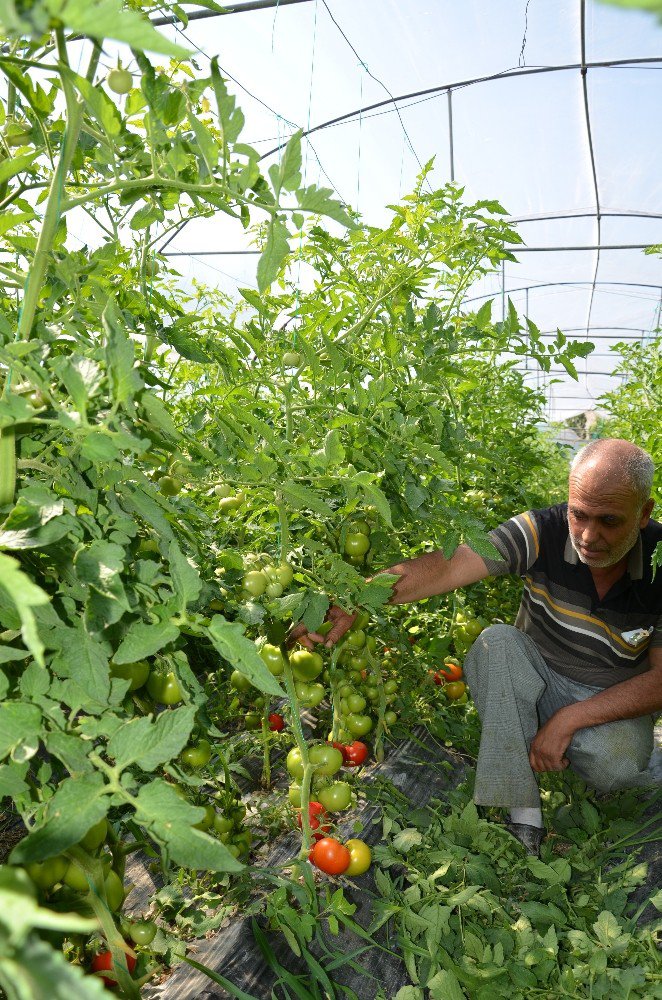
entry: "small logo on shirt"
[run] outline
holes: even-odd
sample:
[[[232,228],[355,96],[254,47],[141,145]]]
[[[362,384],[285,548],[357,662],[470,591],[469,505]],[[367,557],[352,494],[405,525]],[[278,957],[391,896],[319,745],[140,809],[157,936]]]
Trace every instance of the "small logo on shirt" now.
[[[630,645],[634,647],[638,645],[651,636],[654,630],[652,626],[649,629],[639,628],[621,633],[623,640]]]

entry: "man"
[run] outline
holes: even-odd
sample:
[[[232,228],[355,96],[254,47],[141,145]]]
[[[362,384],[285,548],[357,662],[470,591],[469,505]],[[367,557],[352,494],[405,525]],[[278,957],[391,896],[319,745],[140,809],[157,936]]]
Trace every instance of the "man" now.
[[[463,666],[483,724],[474,795],[476,803],[510,809],[509,829],[530,853],[538,854],[544,832],[536,772],[559,771],[569,766],[589,784],[602,791],[652,784],[648,764],[653,748],[654,715],[662,709],[662,571],[653,579],[650,557],[662,536],[662,525],[649,518],[655,502],[650,497],[654,468],[649,454],[622,439],[606,439],[590,443],[575,456],[570,469],[568,503],[514,517],[489,535],[502,559],[484,559],[464,544],[448,560],[438,551],[396,565],[386,572],[399,574],[390,603],[404,603],[455,590],[491,575],[514,573],[523,577],[526,585],[515,626],[499,624],[484,629],[470,651]],[[307,646],[319,641],[332,646],[348,629],[355,617],[334,606],[328,615],[334,624],[325,639],[298,626],[291,635]]]

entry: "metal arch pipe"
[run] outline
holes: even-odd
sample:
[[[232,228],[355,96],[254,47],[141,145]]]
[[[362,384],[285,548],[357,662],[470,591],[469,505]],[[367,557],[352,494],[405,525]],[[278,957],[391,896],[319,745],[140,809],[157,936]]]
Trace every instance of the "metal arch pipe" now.
[[[286,6],[302,3],[311,2],[311,0],[249,0],[243,3],[225,3],[223,11],[200,11],[187,13],[188,21],[200,20],[232,14]],[[182,22],[176,15],[158,17],[150,20],[153,26],[167,26]]]

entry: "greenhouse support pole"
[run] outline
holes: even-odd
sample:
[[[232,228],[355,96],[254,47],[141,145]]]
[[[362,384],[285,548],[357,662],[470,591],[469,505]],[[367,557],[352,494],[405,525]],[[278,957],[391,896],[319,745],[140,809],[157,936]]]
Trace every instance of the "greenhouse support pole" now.
[[[452,105],[452,91],[450,87],[447,92],[448,118],[449,144],[450,172],[450,177],[452,183],[455,180],[454,157],[453,128]]]

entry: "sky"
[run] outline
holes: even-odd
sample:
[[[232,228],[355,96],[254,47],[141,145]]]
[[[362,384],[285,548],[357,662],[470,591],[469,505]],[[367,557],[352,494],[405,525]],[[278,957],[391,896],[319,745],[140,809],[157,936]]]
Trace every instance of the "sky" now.
[[[390,105],[316,132],[304,146],[306,181],[331,186],[372,225],[388,222],[388,206],[412,189],[420,164],[434,156],[433,185],[451,180],[448,86],[452,91],[454,181],[465,187],[466,199],[497,198],[516,221],[562,213],[576,217],[517,223],[526,246],[503,273],[486,278],[467,293],[470,301],[489,294],[497,297],[493,313],[498,319],[503,289],[543,332],[561,328],[572,337],[592,339],[598,350],[581,364],[579,384],[564,377],[548,391],[548,418],[557,420],[596,406],[602,392],[616,387],[614,343],[649,337],[659,323],[662,294],[662,261],[639,250],[543,250],[549,248],[638,245],[662,242],[662,28],[652,16],[586,0],[585,62],[659,58],[650,64],[587,69],[588,107],[599,203],[603,216],[599,230],[581,72],[577,67],[456,86],[476,78],[541,67],[566,67],[581,62],[581,0],[337,0],[307,0],[302,3],[190,22],[184,33],[169,27],[160,30],[195,50],[202,70],[215,54],[246,116],[245,140],[263,152],[278,149],[297,126],[306,129],[383,99],[435,87],[445,88],[440,93],[398,102],[399,115]],[[256,258],[232,253],[247,248],[247,236],[229,221],[218,218],[193,222],[167,247],[181,272],[229,290],[255,283]],[[661,218],[642,218],[632,213],[658,213]]]

